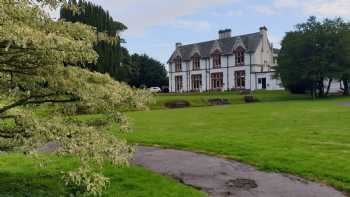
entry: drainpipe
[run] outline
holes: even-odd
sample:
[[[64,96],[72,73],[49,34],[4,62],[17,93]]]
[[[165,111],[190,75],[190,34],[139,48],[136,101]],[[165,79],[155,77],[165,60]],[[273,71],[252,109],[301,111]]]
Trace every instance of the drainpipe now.
[[[169,82],[170,80],[169,87],[170,85],[169,90],[169,92],[172,92],[172,77],[173,73],[172,72],[172,67],[171,69],[172,65],[170,62],[169,67],[169,80],[170,78]]]
[[[252,91],[252,79],[251,81],[252,73],[252,53],[251,52],[249,53],[250,59],[250,66],[249,64],[250,72],[250,91]]]
[[[210,74],[211,68],[211,60],[209,56],[209,62],[208,60],[209,64],[208,63],[209,70],[208,74],[209,76],[209,93],[211,90],[211,72]]]
[[[208,90],[208,63],[206,58],[205,60],[205,67],[206,65],[205,70],[205,74],[206,82],[205,80],[206,83],[205,85],[206,89],[206,93]]]
[[[258,80],[256,72],[255,75],[255,89],[259,89],[257,88],[258,84]]]
[[[229,56],[226,56],[227,64],[227,89],[229,92]]]
[[[187,92],[190,92],[190,85],[189,83],[190,81],[189,77],[190,73],[190,69],[188,61],[187,63]]]
[[[187,66],[187,92],[190,92],[191,91],[190,86],[191,85],[190,82],[191,82],[189,76],[190,78],[190,64],[188,61]]]

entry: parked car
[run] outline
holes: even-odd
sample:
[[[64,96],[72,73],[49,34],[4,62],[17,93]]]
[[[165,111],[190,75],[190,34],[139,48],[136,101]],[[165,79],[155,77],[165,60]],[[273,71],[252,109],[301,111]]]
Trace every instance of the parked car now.
[[[153,93],[158,93],[162,91],[160,87],[152,87],[148,89]]]

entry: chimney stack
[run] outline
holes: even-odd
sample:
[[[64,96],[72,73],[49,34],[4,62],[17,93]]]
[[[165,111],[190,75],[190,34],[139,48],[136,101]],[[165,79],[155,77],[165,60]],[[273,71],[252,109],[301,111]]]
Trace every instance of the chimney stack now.
[[[268,28],[266,26],[262,26],[261,28],[260,26],[260,33],[263,35],[267,35]]]
[[[227,29],[223,30],[220,30],[219,33],[219,39],[223,39],[230,38],[232,36],[231,33],[232,32],[231,29]]]
[[[181,42],[177,42],[176,44],[176,48],[178,48],[182,46],[182,43]]]

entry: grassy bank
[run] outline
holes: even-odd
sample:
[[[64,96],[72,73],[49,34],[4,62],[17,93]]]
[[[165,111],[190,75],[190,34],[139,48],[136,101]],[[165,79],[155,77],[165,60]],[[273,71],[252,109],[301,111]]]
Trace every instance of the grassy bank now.
[[[165,109],[165,104],[169,102],[180,100],[184,100],[189,102],[192,107],[201,107],[210,106],[209,99],[226,99],[232,104],[240,104],[244,103],[244,95],[242,95],[237,91],[233,92],[218,92],[196,93],[174,94],[155,94],[155,102],[151,105],[151,109]],[[310,97],[307,95],[293,95],[285,91],[255,91],[251,93],[260,101],[263,102],[279,101],[288,100],[294,100],[307,99]]]
[[[0,153],[0,197],[49,197],[70,196],[77,188],[67,187],[62,181],[61,177],[65,171],[74,170],[78,168],[79,164],[76,159],[67,157],[61,157],[46,155],[40,155],[38,160],[18,153]],[[110,179],[110,185],[102,197],[143,197],[147,196],[154,197],[181,197],[186,196],[201,197],[206,195],[190,187],[184,185],[167,177],[164,177],[138,166],[119,168],[106,164],[103,169],[104,174]],[[45,105],[36,109],[34,115],[41,117],[45,117],[49,115],[53,109],[51,105]],[[103,119],[104,115],[88,115],[84,116],[78,116],[77,119],[83,121],[88,121],[96,119]],[[0,121],[0,127],[11,127],[15,124],[13,120]],[[46,161],[44,166],[39,166],[39,161]]]
[[[47,197],[68,196],[75,188],[66,187],[60,178],[62,170],[66,171],[77,167],[78,163],[73,158],[61,158],[49,156],[40,156],[41,159],[49,160],[48,164],[43,167],[38,166],[38,164],[35,160],[20,154],[12,154],[8,155],[0,155],[0,197]],[[104,174],[110,177],[110,186],[103,196],[108,197],[142,197],[146,196],[159,197],[176,197],[189,196],[200,197],[205,195],[191,188],[180,184],[170,179],[148,171],[141,167],[133,166],[126,168],[116,168],[106,164],[104,168]]]
[[[350,98],[341,97],[314,101],[310,100],[303,100],[272,102],[264,102],[252,104],[241,104],[225,106],[180,109],[174,110],[160,110],[129,113],[130,118],[134,121],[135,132],[124,136],[131,143],[155,144],[164,146],[202,151],[223,155],[255,165],[259,168],[265,170],[288,172],[315,180],[323,181],[345,191],[350,192],[350,107],[343,106],[339,103],[350,101]]]

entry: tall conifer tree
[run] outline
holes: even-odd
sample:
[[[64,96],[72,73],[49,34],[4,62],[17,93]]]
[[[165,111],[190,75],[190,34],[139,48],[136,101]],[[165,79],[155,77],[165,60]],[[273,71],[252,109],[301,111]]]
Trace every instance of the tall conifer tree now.
[[[114,41],[100,41],[95,44],[94,48],[97,52],[99,56],[97,63],[93,64],[88,64],[87,68],[91,70],[103,73],[109,73],[114,79],[119,80],[125,81],[125,79],[119,78],[118,72],[122,72],[120,69],[121,59],[120,38],[118,33],[127,29],[125,25],[119,22],[113,20],[109,13],[100,6],[94,4],[83,0],[75,1],[77,0],[70,0],[69,3],[71,5],[77,5],[80,11],[76,11],[63,7],[60,11],[61,18],[67,21],[76,22],[80,22],[92,26],[96,28],[98,32],[102,32],[107,34],[110,38],[115,38]]]

